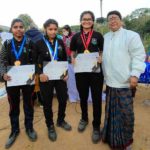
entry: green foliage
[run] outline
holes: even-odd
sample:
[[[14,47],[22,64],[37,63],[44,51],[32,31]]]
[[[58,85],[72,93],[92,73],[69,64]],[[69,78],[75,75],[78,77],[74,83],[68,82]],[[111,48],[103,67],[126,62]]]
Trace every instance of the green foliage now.
[[[17,17],[23,20],[25,27],[26,30],[30,28],[31,26],[34,27],[32,26],[37,27],[37,26],[34,22],[32,18],[27,14],[21,14]]]

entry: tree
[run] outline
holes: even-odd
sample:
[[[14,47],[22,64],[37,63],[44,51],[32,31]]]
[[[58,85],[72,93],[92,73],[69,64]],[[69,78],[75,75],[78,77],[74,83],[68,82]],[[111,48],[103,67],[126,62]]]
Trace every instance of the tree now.
[[[30,28],[31,26],[34,27],[32,26],[37,27],[37,26],[34,22],[32,18],[27,14],[21,14],[17,17],[23,20],[25,27],[26,30]]]

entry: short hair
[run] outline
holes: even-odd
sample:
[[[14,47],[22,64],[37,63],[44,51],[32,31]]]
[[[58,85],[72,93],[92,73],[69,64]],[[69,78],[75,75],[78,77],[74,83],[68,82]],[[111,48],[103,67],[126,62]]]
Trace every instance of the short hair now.
[[[58,28],[58,22],[56,20],[52,19],[49,19],[46,21],[45,22],[43,25],[44,29],[45,29],[51,24],[55,24]]]
[[[114,15],[114,14],[118,16],[120,19],[121,21],[122,19],[122,17],[120,12],[116,10],[115,10],[108,12],[107,16],[107,20],[110,15]]]

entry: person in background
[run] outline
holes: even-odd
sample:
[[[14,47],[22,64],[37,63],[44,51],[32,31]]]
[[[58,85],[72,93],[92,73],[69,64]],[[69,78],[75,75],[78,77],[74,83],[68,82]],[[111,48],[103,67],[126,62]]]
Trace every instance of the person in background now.
[[[9,40],[5,41],[0,54],[1,77],[6,84],[6,88],[8,99],[9,104],[10,106],[10,110],[9,114],[11,126],[11,132],[6,143],[5,148],[8,148],[12,146],[20,132],[19,122],[20,106],[20,90],[22,91],[23,95],[23,105],[25,117],[24,122],[27,135],[31,141],[36,141],[37,137],[37,135],[33,127],[34,110],[33,107],[32,95],[34,90],[34,86],[33,85],[29,85],[17,86],[7,87],[7,81],[11,81],[11,75],[10,77],[7,73],[7,66],[16,66],[32,64],[36,64],[36,55],[35,44],[29,39],[24,35],[25,31],[24,26],[24,24],[22,20],[17,18],[12,21],[11,26],[11,31],[13,35],[13,38]]]
[[[110,32],[106,33],[104,37],[104,43],[103,58],[102,60],[104,76],[106,81],[106,101],[105,118],[102,138],[104,142],[108,143],[112,149],[121,150],[132,150],[131,145],[133,141],[134,123],[133,100],[133,92],[138,83],[138,79],[141,73],[143,73],[145,69],[145,50],[139,35],[135,32],[127,30],[122,27],[122,17],[120,12],[116,11],[110,11],[107,15],[107,19]]]
[[[77,87],[79,93],[80,99],[80,104],[82,113],[81,114],[81,118],[79,122],[78,129],[79,132],[83,132],[85,130],[88,123],[88,106],[87,104],[89,92],[89,88],[91,88],[92,101],[93,107],[93,126],[92,139],[93,143],[95,143],[99,142],[101,138],[100,127],[101,121],[102,101],[102,96],[103,80],[103,76],[102,69],[99,73],[91,72],[76,73],[75,75]],[[102,34],[93,30],[94,23],[95,19],[93,12],[89,11],[85,11],[81,14],[80,18],[81,28],[80,32],[76,33],[72,38],[70,48],[72,52],[71,55],[72,63],[75,64],[75,55],[83,53],[90,53],[97,52],[100,54],[98,58],[98,63],[101,64],[101,54],[103,50],[103,38]],[[101,67],[101,65],[98,66]]]
[[[28,30],[27,30],[25,34],[26,34],[27,37],[31,39],[31,41],[35,43],[43,38],[44,34],[43,36],[43,33],[38,30],[37,26],[33,23],[31,23]],[[37,98],[38,100],[38,102],[41,107],[43,106],[43,103],[40,91],[39,82],[39,77],[37,73],[35,76],[35,86],[33,95],[32,97],[34,102]]]
[[[67,84],[68,92],[69,100],[72,102],[77,102],[75,101],[79,100],[79,96],[76,85],[75,76],[73,66],[71,63],[71,53],[70,46],[71,40],[73,36],[75,33],[71,31],[71,27],[69,25],[65,25],[62,29],[63,37],[63,41],[66,49],[67,57],[69,63],[68,68],[68,73],[69,79],[68,77]]]

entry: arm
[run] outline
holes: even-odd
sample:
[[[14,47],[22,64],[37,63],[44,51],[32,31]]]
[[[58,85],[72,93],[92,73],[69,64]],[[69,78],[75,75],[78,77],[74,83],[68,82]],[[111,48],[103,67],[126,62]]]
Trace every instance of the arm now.
[[[144,47],[141,40],[139,35],[137,34],[135,34],[131,39],[129,45],[129,51],[131,58],[131,70],[130,85],[132,88],[136,87],[137,83],[138,83],[138,79],[140,75],[140,74],[144,72],[146,66],[144,62],[145,60],[146,55],[145,52]]]
[[[7,51],[6,46],[7,48],[7,40],[2,47],[2,48],[0,52],[0,80],[2,81],[6,81],[11,79],[11,77],[7,75],[7,68],[8,62]]]

